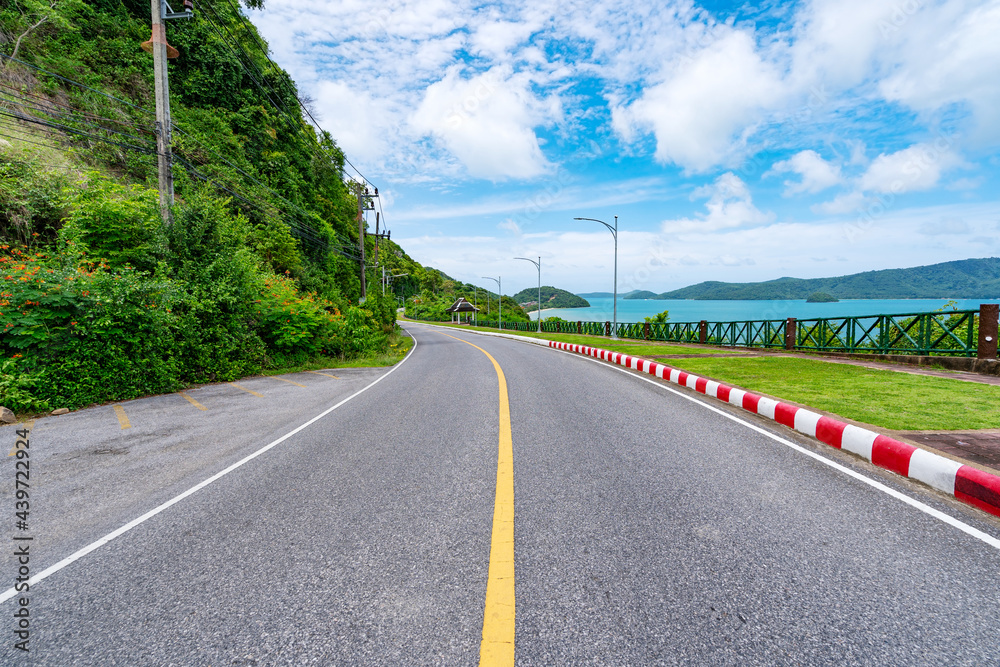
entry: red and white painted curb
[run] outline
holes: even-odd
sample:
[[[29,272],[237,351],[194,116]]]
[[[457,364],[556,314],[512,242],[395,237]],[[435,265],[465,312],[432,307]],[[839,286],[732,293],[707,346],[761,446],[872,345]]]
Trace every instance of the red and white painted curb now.
[[[799,407],[787,404],[713,381],[658,363],[637,357],[586,346],[545,340],[549,347],[589,356],[652,375],[770,419],[833,447],[852,452],[885,469],[921,482],[996,516],[1000,516],[1000,477],[990,474],[878,433],[833,419]]]

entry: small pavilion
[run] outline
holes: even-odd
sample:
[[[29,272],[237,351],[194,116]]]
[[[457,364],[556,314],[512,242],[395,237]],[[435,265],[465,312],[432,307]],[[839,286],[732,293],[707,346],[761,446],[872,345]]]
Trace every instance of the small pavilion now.
[[[444,312],[452,314],[452,322],[461,321],[462,313],[473,313],[473,318],[479,312],[478,308],[463,298],[459,298]]]

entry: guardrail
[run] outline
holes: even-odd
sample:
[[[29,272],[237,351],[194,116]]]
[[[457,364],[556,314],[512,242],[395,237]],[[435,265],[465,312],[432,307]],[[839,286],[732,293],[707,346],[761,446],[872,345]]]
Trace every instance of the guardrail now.
[[[831,352],[974,357],[991,360],[997,358],[998,304],[982,304],[978,310],[941,311],[834,318],[735,321],[729,322],[643,323],[618,323],[616,333],[619,338],[705,344],[736,347],[793,349]],[[612,322],[542,322],[542,332],[611,336]],[[537,331],[537,322],[503,322],[503,330]],[[478,320],[475,325],[482,327],[499,328],[498,322]]]

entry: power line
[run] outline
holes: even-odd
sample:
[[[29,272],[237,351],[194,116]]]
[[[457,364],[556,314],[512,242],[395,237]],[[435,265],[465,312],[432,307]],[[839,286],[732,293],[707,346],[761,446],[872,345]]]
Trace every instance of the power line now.
[[[4,92],[0,91],[0,100],[7,98],[13,101],[12,103],[58,120],[73,122],[107,131],[111,133],[116,134],[141,142],[142,138],[134,135],[83,120],[64,114],[52,111]],[[18,117],[31,122],[30,117],[26,114],[14,114]]]
[[[204,14],[206,21],[213,27],[222,43],[229,51],[243,70],[248,76],[257,86],[275,109],[287,119],[292,120],[293,118],[287,109],[283,105],[279,106],[264,89],[264,85],[252,74],[223,35],[220,29],[220,24],[235,42],[235,39],[225,26],[222,19],[211,5],[207,3],[206,4],[218,21],[217,23]],[[253,67],[261,77],[266,79],[254,65],[249,57],[237,43],[236,47],[240,49],[247,61],[249,65]],[[277,96],[276,92],[268,83],[268,88]],[[293,122],[293,125],[298,124]]]
[[[155,149],[120,142],[72,127],[63,123],[42,120],[23,114],[13,114],[0,111],[0,115],[23,122],[27,122],[146,155],[159,155]],[[64,82],[72,86],[92,92],[146,114],[155,116],[155,112],[35,65],[0,53],[0,58],[16,63]],[[275,109],[295,126],[301,129],[301,117],[296,118],[282,105],[277,104],[264,89],[264,84],[257,80],[230,46],[216,24],[206,16],[206,20],[213,27],[223,44],[235,58],[239,65],[267,98]],[[52,111],[26,101],[28,94],[22,93],[19,103],[51,118],[85,125],[141,142],[143,138]],[[170,124],[193,141],[209,151],[239,173],[309,218],[308,213],[224,158],[178,126]],[[184,163],[189,173],[226,191],[257,210],[263,210],[251,200],[201,173],[187,160],[177,155],[179,161]],[[282,220],[302,238],[318,244],[331,245],[324,240],[319,238],[313,227],[293,217],[294,225]],[[95,114],[73,110],[78,115],[130,127],[154,134],[155,132],[135,123],[129,123]],[[345,248],[353,248],[353,241],[344,242],[334,230],[338,245],[330,247],[339,254],[357,260],[357,256],[344,252]],[[266,77],[255,64],[247,53],[237,41],[237,46],[250,66],[267,82]],[[38,95],[29,96],[66,109],[73,108]],[[0,135],[35,145],[51,148],[52,146],[10,135]],[[218,13],[209,4],[209,8],[235,43],[235,38],[225,25]],[[318,122],[302,104],[297,95],[292,95],[298,104],[320,130]],[[341,149],[338,154],[367,182],[364,176],[347,158]],[[265,50],[264,55],[277,71],[284,73],[267,55]],[[254,32],[249,30],[253,40],[260,46]],[[238,10],[237,15],[241,21],[247,21]],[[267,83],[267,87],[277,96],[274,87]],[[330,159],[320,151],[317,156]],[[283,82],[286,78],[278,76]]]
[[[11,57],[4,54],[0,54],[0,58],[28,67],[59,79],[76,87],[88,90],[126,105],[139,111],[156,116],[154,112],[121,99],[107,93],[85,85],[44,69],[38,66]]]
[[[52,128],[71,134],[99,141],[130,150],[156,155],[156,150],[140,146],[135,146],[116,141],[94,134],[82,131],[62,124],[49,122],[21,115],[6,113],[0,110],[0,116],[10,117],[25,122]]]
[[[261,43],[256,33],[256,28],[246,17],[239,8],[232,0],[226,0],[234,10],[239,20],[247,26],[246,32],[250,34],[255,45],[262,54],[273,67],[280,72],[284,70],[274,62],[270,57],[265,46]],[[321,132],[325,132],[319,123],[309,110],[302,102],[297,93],[293,95],[301,109],[309,118],[314,126]],[[341,150],[341,156],[348,165],[367,183],[372,183],[348,158]],[[289,83],[289,80],[279,76],[285,83]]]
[[[131,120],[127,121],[108,117],[75,108],[71,105],[54,100],[44,95],[28,92],[6,83],[0,82],[0,88],[4,88],[12,92],[6,92],[0,91],[0,95],[20,96],[23,99],[27,99],[36,100],[41,103],[69,111],[74,114],[97,121],[102,121],[146,131],[151,133],[155,132],[151,128],[137,123]]]

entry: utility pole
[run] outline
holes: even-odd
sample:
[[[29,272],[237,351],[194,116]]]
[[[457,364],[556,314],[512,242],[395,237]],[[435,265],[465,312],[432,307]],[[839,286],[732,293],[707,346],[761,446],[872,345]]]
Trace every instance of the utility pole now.
[[[189,18],[193,16],[193,0],[184,0],[184,12],[174,12],[164,0],[151,0],[152,32],[150,40],[142,44],[143,49],[152,52],[154,60],[154,67],[158,168],[158,184],[161,213],[165,224],[170,224],[170,210],[174,202],[171,147],[171,124],[167,60],[178,57],[179,52],[167,43],[164,21],[168,19]]]
[[[366,250],[365,246],[366,226],[364,212],[370,210],[374,210],[373,197],[378,197],[378,189],[374,187],[374,195],[369,191],[367,185],[361,182],[354,182],[352,186],[357,199],[357,218],[359,230],[359,238],[361,285],[361,295],[358,303],[364,303],[367,297],[366,278]],[[376,267],[378,264],[378,257],[376,256]]]
[[[361,292],[359,303],[363,303],[366,299],[366,269],[365,246],[365,227],[363,215],[364,205],[364,194],[366,189],[362,183],[358,182],[355,187],[357,199],[357,219],[359,227],[360,270]]]

